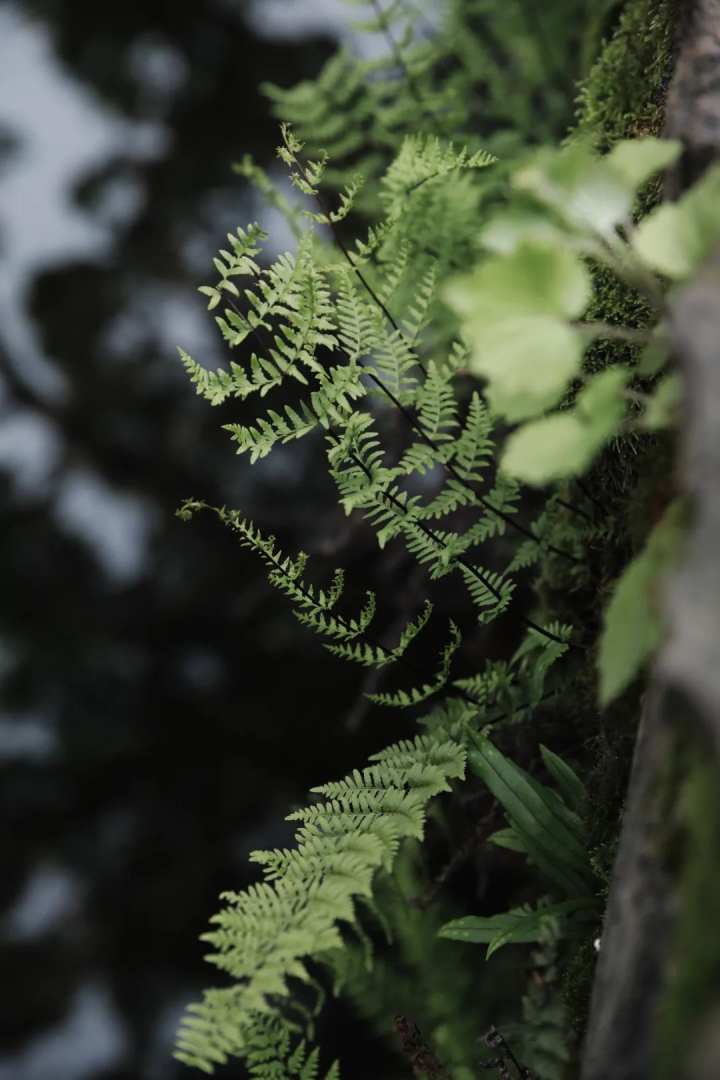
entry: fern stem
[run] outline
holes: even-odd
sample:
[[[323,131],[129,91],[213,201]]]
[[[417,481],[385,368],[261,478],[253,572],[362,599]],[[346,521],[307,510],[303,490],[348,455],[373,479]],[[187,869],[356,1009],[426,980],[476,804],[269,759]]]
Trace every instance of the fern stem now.
[[[592,525],[594,522],[590,515],[573,504],[557,496],[557,503],[562,506],[570,512],[582,518]]]
[[[585,496],[604,516],[608,516],[606,509],[593,494],[589,488],[580,477],[576,477],[575,482]]]
[[[509,526],[515,529],[527,538],[539,543],[544,543],[534,533],[511,516],[496,507],[480,493],[475,490],[472,484],[464,480],[457,471],[451,462],[442,462],[442,466],[449,475],[459,483],[472,490],[478,501],[483,508],[496,515]],[[436,443],[432,439],[415,420],[410,412],[399,400],[390,388],[372,372],[368,372],[368,378],[377,385],[399,411],[415,433],[433,450],[437,449]],[[555,554],[575,562],[582,562],[578,557],[551,544],[546,544],[547,549]],[[418,362],[425,375],[427,372],[423,365]]]

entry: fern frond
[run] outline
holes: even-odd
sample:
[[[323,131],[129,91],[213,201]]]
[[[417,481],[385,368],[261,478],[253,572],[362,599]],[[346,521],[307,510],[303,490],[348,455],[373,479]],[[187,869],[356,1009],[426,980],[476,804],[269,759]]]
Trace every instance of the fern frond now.
[[[369,667],[374,667],[378,669],[401,659],[412,642],[427,624],[431,615],[433,607],[430,601],[426,601],[422,611],[415,619],[409,621],[403,629],[397,645],[392,648],[386,648],[382,646],[372,646],[366,642],[349,644],[345,642],[338,644],[329,644],[325,647],[335,655],[344,659]]]
[[[433,678],[419,687],[413,687],[409,690],[403,689],[387,693],[367,694],[368,699],[377,704],[402,708],[414,706],[426,700],[438,692],[446,685],[449,678],[452,658],[459,647],[462,640],[460,632],[456,625],[450,622],[451,638],[441,653],[440,664]]]
[[[381,396],[383,400],[387,399],[388,389],[395,399],[403,405],[409,405],[413,403],[419,382],[417,373],[418,365],[418,358],[407,338],[399,329],[384,327],[380,324],[377,332],[376,343],[371,362],[368,366],[382,381],[382,387],[373,388],[373,393]]]
[[[337,291],[336,306],[338,326],[338,338],[351,363],[371,354],[377,345],[377,320],[376,315],[365,293],[361,293],[355,278],[345,267],[337,269]]]
[[[456,398],[449,382],[451,373],[432,360],[427,367],[423,386],[417,397],[418,422],[425,435],[435,444],[453,440],[453,430],[458,427],[457,414],[458,408]]]
[[[235,234],[228,233],[227,238],[232,251],[222,250],[213,261],[220,278],[215,286],[200,286],[198,291],[208,296],[208,309],[213,310],[223,300],[223,291],[237,298],[240,293],[231,278],[239,276],[256,277],[261,270],[253,258],[260,252],[262,244],[267,238],[267,233],[256,223],[251,223],[246,230],[238,227]]]
[[[285,1080],[291,1076],[294,1080],[320,1080],[318,1048],[309,1048],[304,1038],[298,1039],[297,1026],[289,1024],[287,1020],[278,1016],[259,1016],[253,1026],[251,1040],[246,1059],[251,1080]],[[340,1080],[339,1064],[336,1060],[323,1075],[322,1080]]]
[[[453,143],[444,141],[434,135],[412,134],[404,139],[400,150],[382,179],[380,196],[387,214],[395,216],[408,212],[413,208],[408,199],[423,186],[438,181],[445,181],[449,175],[464,169],[469,170],[486,168],[497,161],[494,155],[482,150],[471,153],[465,145],[456,149]]]
[[[517,691],[517,678],[510,665],[507,661],[495,661],[487,660],[482,671],[467,678],[455,680],[452,685],[468,694],[477,704],[479,709],[485,711],[491,707],[496,708],[514,705]]]
[[[491,436],[493,424],[489,411],[477,392],[473,391],[461,434],[455,443],[453,459],[454,468],[461,478],[469,483],[481,483],[484,478],[484,471],[494,454],[494,443]]]
[[[436,263],[432,262],[418,280],[414,283],[413,294],[402,320],[405,335],[412,346],[416,348],[423,331],[429,324],[432,313],[432,307],[437,295],[438,269]]]
[[[269,410],[265,417],[258,418],[255,424],[248,426],[231,423],[222,426],[230,433],[238,454],[250,451],[251,464],[268,455],[278,442],[284,443],[301,438],[316,428],[318,424],[318,419],[305,403],[301,402],[299,406],[300,414],[291,406],[286,405],[281,414],[274,410]]]
[[[304,81],[289,89],[284,89],[268,82],[260,87],[273,104],[275,113],[283,120],[293,125],[312,154],[325,148],[333,161],[339,162],[360,150],[365,144],[364,124],[371,121],[372,104],[361,66],[346,50],[339,50],[326,64],[315,81]],[[348,124],[348,116],[352,116],[354,123]],[[365,166],[362,172],[369,174]]]
[[[202,937],[215,951],[207,958],[237,981],[229,988],[206,992],[202,1002],[189,1008],[177,1039],[179,1059],[211,1072],[215,1064],[224,1064],[230,1056],[245,1057],[252,1052],[258,1018],[272,1019],[290,992],[290,980],[307,981],[306,958],[318,958],[341,944],[339,922],[356,922],[355,899],[371,893],[374,874],[382,867],[389,869],[403,837],[422,837],[427,799],[449,788],[450,780],[464,776],[464,750],[448,740],[440,743],[425,735],[376,755],[375,763],[334,785],[323,785],[316,793],[328,796],[323,802],[290,815],[289,819],[303,822],[295,835],[296,847],[290,851],[253,853],[253,859],[265,868],[265,880],[240,893],[222,894],[227,906],[212,919],[215,928]]]
[[[486,571],[481,575],[476,569],[463,565],[460,570],[473,602],[478,610],[477,619],[482,624],[491,621],[507,609],[516,586],[503,575],[495,572]]]
[[[231,347],[239,346],[251,333],[272,335],[267,357],[251,354],[248,372],[233,362],[230,372],[208,372],[181,350],[182,360],[198,392],[213,404],[219,404],[231,395],[243,399],[256,392],[263,396],[289,376],[307,387],[309,373],[319,385],[315,393],[321,400],[337,398],[337,376],[327,371],[316,355],[319,348],[334,349],[337,343],[330,291],[322,271],[316,266],[312,251],[312,236],[306,233],[296,255],[282,254],[265,273],[261,274],[256,266],[243,254],[229,264],[242,265],[244,269],[230,269],[229,273],[252,273],[256,278],[256,288],[243,291],[248,306],[244,313],[237,308],[225,308],[224,316],[215,318],[224,338]],[[273,430],[273,418],[269,417],[264,424],[259,420],[257,427],[267,445],[257,456],[263,456],[287,430]],[[232,429],[241,448],[254,450],[262,441],[252,431],[233,424]],[[357,397],[364,392],[358,384],[357,371],[343,376],[342,394],[347,397],[349,381],[353,378]],[[208,306],[214,306],[216,298],[212,295]]]

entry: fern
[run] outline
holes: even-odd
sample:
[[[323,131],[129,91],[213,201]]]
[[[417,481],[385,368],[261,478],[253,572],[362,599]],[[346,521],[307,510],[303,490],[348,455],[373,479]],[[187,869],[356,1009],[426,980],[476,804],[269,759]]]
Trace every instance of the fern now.
[[[250,858],[263,867],[264,880],[242,893],[223,893],[227,905],[212,921],[216,928],[202,936],[214,949],[207,959],[236,980],[230,989],[208,991],[200,1004],[190,1007],[178,1039],[178,1059],[209,1071],[232,1056],[245,1057],[256,1050],[258,1019],[280,1014],[295,981],[306,982],[311,978],[307,963],[342,945],[340,924],[355,924],[357,898],[370,897],[375,873],[390,870],[403,837],[423,837],[426,801],[449,788],[449,781],[464,775],[464,752],[458,744],[419,736],[374,755],[374,764],[339,781],[313,789],[324,800],[291,814],[288,820],[301,822],[293,849],[253,852]]]
[[[297,1080],[340,1080],[339,1064],[335,1061],[321,1077],[318,1047],[309,1050],[305,1039],[298,1040],[296,1035],[297,1027],[277,1016],[261,1016],[256,1020],[252,1032],[252,1040],[245,1060],[252,1080],[283,1080],[287,1075]]]
[[[274,536],[265,536],[259,528],[236,511],[229,511],[224,508],[212,508],[197,500],[187,500],[177,512],[180,518],[187,521],[198,511],[211,508],[219,519],[237,535],[242,546],[251,550],[261,558],[267,569],[268,582],[286,596],[293,606],[293,613],[300,622],[320,636],[332,640],[324,642],[325,647],[336,656],[366,667],[379,669],[402,660],[408,648],[430,619],[434,607],[428,600],[419,615],[404,626],[395,646],[385,646],[367,635],[376,614],[376,595],[368,589],[364,605],[356,616],[348,616],[336,610],[344,592],[345,575],[342,569],[335,569],[330,587],[323,590],[305,579],[307,555],[302,552],[294,558],[285,555],[278,546]],[[441,670],[445,672],[445,678],[436,677],[435,685],[438,690],[446,681],[450,656],[460,644],[459,632],[453,627],[453,648],[449,654],[444,653]]]
[[[443,347],[441,356],[421,356],[436,299],[437,259],[424,270],[401,327],[385,305],[404,303],[403,287],[414,242],[408,241],[395,265],[385,261],[401,211],[390,205],[386,224],[357,249],[363,258],[376,254],[371,285],[359,272],[360,261],[351,254],[341,267],[326,260],[311,230],[301,237],[296,255],[283,255],[266,271],[255,262],[260,234],[255,228],[242,232],[218,261],[219,283],[204,289],[214,309],[226,293],[231,298],[217,324],[232,349],[252,338],[263,348],[226,372],[207,372],[184,353],[181,357],[198,391],[214,405],[232,398],[264,397],[291,384],[296,396],[242,424],[226,424],[238,449],[257,461],[281,444],[324,428],[329,471],[346,512],[362,512],[375,528],[380,546],[399,538],[432,580],[456,573],[464,583],[481,624],[498,617],[510,604],[515,583],[504,573],[477,565],[468,553],[504,531],[517,499],[517,484],[499,477],[487,497],[476,494],[493,462],[492,420],[478,393],[462,404],[452,383],[467,354],[458,346]],[[446,735],[448,731],[467,741],[491,703],[540,700],[545,670],[566,650],[567,630],[535,628],[540,639],[555,642],[521,692],[515,684],[533,647],[528,645],[505,672],[490,663],[483,678],[456,683],[429,734],[399,746],[360,773],[317,791],[326,800],[290,816],[302,822],[295,850],[253,854],[264,869],[264,880],[243,894],[227,894],[228,907],[215,918],[217,928],[204,937],[215,947],[210,960],[236,980],[228,990],[213,990],[188,1014],[178,1043],[180,1059],[207,1069],[236,1055],[280,1076],[288,1064],[266,1057],[261,1026],[268,1015],[287,1025],[292,986],[310,980],[309,962],[326,958],[343,945],[339,922],[363,930],[355,915],[358,900],[369,900],[375,873],[390,868],[402,837],[422,835],[425,802],[461,770],[463,750]],[[357,614],[340,611],[345,575],[338,569],[325,588],[308,581],[306,555],[288,556],[252,522],[224,508],[214,511],[265,564],[269,582],[287,597],[298,620],[319,635],[336,656],[375,670],[400,662],[430,616],[430,603],[402,630],[396,644],[387,645],[369,637],[377,603],[371,592]],[[392,707],[417,706],[449,686],[452,660],[462,641],[453,623],[450,642],[443,649],[437,671],[409,688],[368,694],[374,703]],[[424,189],[433,190],[428,161],[446,178],[480,163],[478,157],[425,141],[416,143]],[[325,157],[302,161],[300,141],[285,128],[282,152],[301,191],[314,198],[326,169]],[[394,462],[381,436],[382,410],[399,410],[411,441]],[[439,490],[429,497],[412,488],[440,467],[445,473]],[[317,1054],[305,1050],[300,1029],[296,1069],[317,1070]],[[462,530],[449,527],[445,520],[459,511],[472,511],[476,519]],[[179,513],[187,518],[205,505],[189,499]],[[251,280],[241,295],[233,279],[242,276]],[[339,204],[344,215],[354,194]],[[313,216],[332,222],[332,211]]]
[[[451,622],[451,639],[442,651],[440,665],[432,680],[410,690],[402,689],[394,692],[373,694],[368,695],[369,699],[378,704],[403,708],[418,705],[444,688],[449,679],[452,657],[461,644],[461,636],[457,627]]]
[[[379,177],[408,135],[415,140],[458,139],[468,146],[466,161],[487,148],[472,145],[480,110],[484,130],[490,132],[499,149],[562,135],[571,114],[570,82],[582,57],[578,29],[592,6],[587,0],[562,0],[550,10],[538,12],[525,0],[510,0],[500,7],[491,0],[452,0],[441,8],[438,18],[428,25],[417,5],[404,0],[360,4],[367,16],[355,25],[360,32],[379,35],[386,50],[374,60],[359,59],[347,49],[340,50],[327,63],[317,78],[286,89],[268,83],[264,87],[280,120],[292,122],[313,158],[326,150],[333,165],[325,174],[325,183],[339,190],[358,169],[370,181]],[[368,213],[377,214],[378,202],[369,189],[361,207]],[[488,163],[480,157],[475,165]]]
[[[488,730],[511,731],[519,716],[537,713],[558,690],[558,672],[584,649],[579,633],[543,599],[548,592],[587,585],[586,547],[602,544],[604,524],[596,521],[587,488],[578,506],[556,485],[545,502],[521,497],[521,483],[540,486],[580,475],[605,445],[631,424],[631,361],[598,371],[586,363],[585,349],[603,337],[652,346],[637,371],[655,377],[668,357],[661,330],[647,335],[582,319],[592,295],[592,262],[633,288],[640,285],[662,312],[664,300],[656,272],[681,280],[707,248],[692,241],[699,221],[712,223],[717,180],[633,231],[627,227],[638,186],[670,160],[677,149],[652,139],[620,144],[603,160],[578,147],[528,156],[527,145],[560,129],[568,107],[567,80],[576,57],[575,25],[588,0],[565,0],[541,15],[526,0],[451,0],[431,28],[410,0],[375,1],[362,30],[382,37],[387,52],[369,62],[341,50],[311,84],[268,90],[283,121],[280,156],[304,205],[284,203],[250,160],[240,168],[281,208],[297,236],[297,250],[261,267],[262,231],[254,225],[230,235],[215,263],[218,280],[202,288],[224,341],[236,353],[226,369],[210,372],[182,351],[181,360],[197,392],[215,406],[236,399],[249,403],[238,422],[225,424],[238,451],[254,462],[289,442],[315,436],[345,513],[364,516],[381,547],[401,546],[416,560],[424,582],[456,585],[477,625],[462,660],[473,659],[471,673],[460,679],[452,672],[463,642],[454,621],[436,670],[422,671],[412,687],[368,692],[371,702],[400,710],[436,699],[419,720],[426,734],[395,745],[343,780],[314,789],[319,800],[289,816],[299,824],[294,848],[252,854],[264,877],[242,894],[229,893],[209,935],[212,962],[234,981],[191,1008],[183,1024],[178,1057],[207,1071],[235,1056],[245,1060],[253,1076],[312,1080],[320,1074],[319,1052],[311,1048],[318,964],[330,968],[339,984],[352,956],[367,969],[374,944],[364,922],[368,911],[387,922],[373,890],[387,884],[403,840],[423,836],[427,801],[463,775],[464,757],[508,822],[484,839],[524,856],[541,882],[533,906],[467,921],[455,930],[495,948],[512,941],[554,941],[578,928],[598,889],[582,817],[588,802],[583,784],[568,763],[543,746],[539,752],[554,786],[544,785],[498,750]],[[376,672],[408,663],[408,652],[432,615],[428,599],[389,643],[371,637],[377,602],[371,590],[351,614],[345,611],[342,569],[321,587],[310,580],[305,553],[288,555],[254,523],[224,507],[214,511],[260,559],[297,618],[337,657]],[[493,657],[484,628],[513,608],[517,581],[541,562],[538,621],[519,611],[523,632]],[[639,404],[638,432],[671,422],[675,384]],[[490,152],[512,145],[525,156],[506,188],[510,165]],[[553,1004],[532,1001],[526,1019],[540,1026]],[[663,220],[680,236],[675,254],[662,244]],[[606,696],[626,683],[616,672],[603,675]],[[186,518],[205,504],[189,499],[179,513]],[[618,634],[609,623],[604,666]],[[486,114],[482,146],[478,134],[478,101]],[[564,1063],[561,1042],[546,1074]],[[517,426],[506,438],[497,421]]]

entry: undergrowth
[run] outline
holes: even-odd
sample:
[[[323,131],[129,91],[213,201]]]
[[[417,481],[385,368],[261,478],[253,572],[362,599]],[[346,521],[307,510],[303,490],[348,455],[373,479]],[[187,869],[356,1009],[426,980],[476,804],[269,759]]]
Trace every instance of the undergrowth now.
[[[211,961],[230,979],[188,1009],[178,1039],[178,1058],[205,1071],[240,1057],[255,1077],[339,1077],[338,1062],[323,1064],[313,1043],[315,1018],[328,992],[345,994],[363,1017],[396,1040],[414,1074],[470,1080],[481,1065],[512,1075],[558,1080],[574,1075],[634,735],[644,666],[661,639],[654,592],[680,543],[685,510],[672,489],[673,427],[682,388],[671,364],[664,326],[668,289],[690,277],[718,230],[719,176],[713,171],[674,207],[657,207],[660,173],[678,157],[679,145],[658,138],[672,57],[672,6],[664,0],[636,0],[602,7],[566,0],[543,13],[524,1],[450,0],[430,27],[415,3],[366,4],[363,29],[385,42],[382,56],[369,62],[340,51],[312,84],[267,90],[282,122],[280,154],[298,199],[292,202],[247,158],[238,168],[287,218],[298,245],[269,265],[263,262],[264,232],[254,223],[229,235],[204,292],[234,359],[214,373],[182,351],[188,377],[211,405],[238,403],[238,419],[225,425],[237,452],[254,462],[308,437],[321,445],[340,507],[371,525],[383,556],[410,555],[426,588],[404,624],[388,635],[381,593],[347,601],[343,568],[322,581],[303,552],[289,552],[241,511],[188,499],[178,513],[186,519],[209,508],[257,556],[298,621],[338,658],[368,673],[367,696],[374,707],[410,712],[421,734],[391,743],[343,779],[314,788],[290,849],[252,853],[262,878],[242,894],[228,893],[208,935]],[[457,599],[451,620],[439,619],[432,599],[440,589]],[[433,665],[419,649],[426,636],[441,642]]]

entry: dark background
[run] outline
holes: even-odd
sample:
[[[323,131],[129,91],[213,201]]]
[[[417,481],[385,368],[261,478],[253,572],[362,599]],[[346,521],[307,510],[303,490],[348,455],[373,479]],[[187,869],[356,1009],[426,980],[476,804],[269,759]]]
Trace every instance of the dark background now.
[[[288,85],[315,72],[334,48],[347,8],[320,0],[30,1],[0,5],[0,565],[3,571],[0,616],[2,859],[0,933],[2,984],[0,1080],[161,1080],[190,1073],[170,1058],[181,1008],[217,979],[198,940],[223,888],[240,888],[251,878],[246,852],[286,841],[281,818],[311,785],[339,775],[404,732],[384,714],[347,725],[359,689],[355,673],[337,665],[292,620],[251,556],[209,516],[184,526],[173,513],[187,495],[242,508],[293,548],[321,549],[342,525],[315,451],[297,444],[253,469],[235,455],[219,424],[229,418],[196,398],[177,361],[178,343],[212,367],[220,363],[219,341],[196,286],[212,278],[211,259],[228,229],[260,217],[279,248],[289,241],[284,227],[230,169],[246,150],[272,168],[278,128],[257,88],[264,78]],[[324,1037],[330,1052],[342,1041],[346,1014],[337,1013]],[[350,562],[367,560],[370,550],[362,536],[351,547]],[[344,1076],[368,1074],[355,1051]]]

